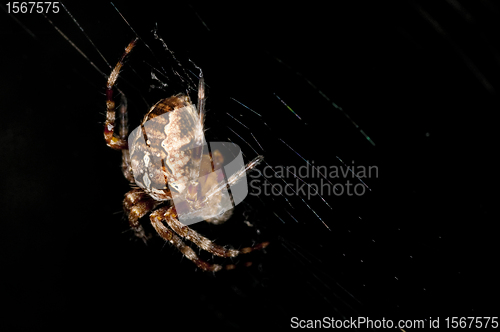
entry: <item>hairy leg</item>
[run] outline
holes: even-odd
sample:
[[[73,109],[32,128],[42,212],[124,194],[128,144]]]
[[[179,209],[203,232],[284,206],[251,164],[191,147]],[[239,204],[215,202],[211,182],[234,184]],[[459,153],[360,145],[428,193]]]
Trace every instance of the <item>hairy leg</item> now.
[[[246,165],[241,168],[238,172],[236,172],[227,179],[227,181],[223,181],[212,187],[205,195],[204,199],[199,202],[199,206],[206,204],[212,196],[226,188],[234,184],[240,180],[249,171],[257,166],[264,158],[261,154],[251,161]]]
[[[162,207],[150,214],[150,219],[152,224],[155,229],[160,236],[167,241],[171,243],[187,258],[197,265],[201,269],[205,271],[209,271],[216,272],[221,270],[222,266],[218,264],[211,264],[207,262],[200,259],[196,254],[193,249],[188,246],[172,231],[165,226],[162,221],[165,220],[165,217],[169,212],[172,213],[173,208]],[[233,268],[233,265],[227,267],[227,269]]]
[[[201,72],[200,76],[198,90],[198,101],[197,106],[200,118],[200,120],[203,126],[205,115],[205,102],[206,98],[205,93],[205,86],[204,79]]]
[[[121,92],[121,99],[118,116],[119,121],[120,125],[119,127],[120,139],[126,141],[128,137],[128,121],[127,104],[127,100],[125,95]],[[121,164],[123,174],[126,179],[131,183],[135,183],[135,180],[133,174],[132,168],[130,162],[130,156],[128,148],[121,150],[122,154],[122,166]]]
[[[115,130],[115,126],[116,110],[113,95],[113,88],[124,62],[125,57],[131,52],[137,41],[135,38],[127,47],[124,53],[111,73],[108,79],[106,90],[106,95],[107,99],[106,104],[107,108],[104,135],[107,145],[112,148],[118,150],[128,149],[128,144],[123,130],[126,130],[126,123],[122,125],[120,135],[119,137],[114,134]],[[120,113],[120,121],[126,121],[126,105],[125,108],[125,113]]]
[[[246,247],[238,250],[225,248],[217,244],[193,230],[179,221],[175,213],[175,209],[170,208],[165,215],[165,220],[171,229],[180,236],[189,240],[196,244],[198,247],[214,255],[222,257],[235,257],[241,254],[249,253],[253,251],[262,249],[268,246],[269,242],[263,242],[251,247]]]

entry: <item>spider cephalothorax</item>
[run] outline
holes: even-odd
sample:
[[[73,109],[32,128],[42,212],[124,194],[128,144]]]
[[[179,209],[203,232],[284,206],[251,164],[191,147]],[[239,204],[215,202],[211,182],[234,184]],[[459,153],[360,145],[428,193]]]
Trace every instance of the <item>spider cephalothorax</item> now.
[[[115,67],[108,79],[107,88],[107,115],[104,134],[107,145],[122,152],[122,168],[125,177],[136,187],[125,195],[124,206],[130,225],[138,237],[146,241],[147,237],[138,219],[152,211],[150,220],[154,228],[161,237],[170,242],[199,267],[207,271],[217,271],[222,269],[221,265],[208,263],[198,258],[195,252],[181,240],[180,236],[191,241],[200,248],[220,257],[232,257],[266,247],[268,242],[238,250],[225,248],[216,244],[193,230],[179,220],[183,217],[203,219],[214,224],[222,223],[231,217],[231,210],[220,208],[231,203],[223,193],[228,185],[236,184],[245,174],[262,160],[261,155],[225,179],[221,169],[224,159],[222,155],[217,149],[209,153],[205,142],[203,125],[204,117],[205,89],[203,77],[200,76],[198,91],[198,108],[193,104],[188,96],[180,94],[161,100],[155,104],[145,116],[140,126],[133,131],[127,139],[127,112],[125,99],[119,110],[120,131],[119,136],[115,136],[115,103],[113,99],[113,88],[125,58],[138,41],[134,40],[127,47],[124,54]],[[233,268],[234,264],[228,264],[226,268]]]

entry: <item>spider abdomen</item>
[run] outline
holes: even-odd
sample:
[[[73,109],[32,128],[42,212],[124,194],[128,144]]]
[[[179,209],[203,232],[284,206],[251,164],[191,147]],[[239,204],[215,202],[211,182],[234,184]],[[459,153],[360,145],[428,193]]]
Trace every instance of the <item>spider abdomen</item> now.
[[[131,165],[135,180],[138,186],[153,194],[170,189],[176,190],[179,194],[184,191],[188,182],[198,177],[201,158],[201,148],[204,143],[203,130],[196,108],[185,95],[176,95],[158,102],[146,115],[141,125],[132,132],[129,139]]]

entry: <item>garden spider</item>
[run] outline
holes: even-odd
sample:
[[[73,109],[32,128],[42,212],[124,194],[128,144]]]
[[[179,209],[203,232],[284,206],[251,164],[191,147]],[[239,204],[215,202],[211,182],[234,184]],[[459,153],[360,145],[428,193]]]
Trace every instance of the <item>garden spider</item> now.
[[[199,258],[192,248],[185,244],[181,237],[192,242],[201,249],[220,257],[229,258],[264,248],[270,243],[266,242],[237,250],[225,248],[216,244],[179,221],[178,212],[173,204],[164,205],[172,202],[172,194],[182,197],[188,209],[208,212],[214,206],[220,203],[220,192],[229,184],[234,184],[249,170],[259,164],[263,157],[259,156],[226,180],[218,177],[207,177],[204,182],[190,179],[198,179],[198,174],[202,172],[213,174],[222,163],[223,157],[217,150],[210,153],[203,153],[201,149],[180,150],[180,142],[187,140],[199,147],[204,141],[203,129],[205,94],[204,78],[200,75],[198,91],[197,111],[187,95],[179,94],[161,100],[152,107],[143,119],[139,130],[134,131],[128,142],[127,113],[126,101],[122,93],[123,100],[119,109],[119,136],[115,135],[115,103],[113,99],[113,88],[126,57],[138,42],[136,38],[129,45],[108,78],[106,91],[107,107],[104,135],[107,145],[113,149],[122,151],[122,170],[125,178],[135,187],[125,195],[123,203],[130,225],[136,236],[146,241],[147,237],[139,219],[152,211],[150,221],[158,234],[164,239],[172,243],[180,252],[204,271],[220,271],[223,265],[209,263]],[[232,211],[232,210],[205,220],[218,225],[230,218]],[[146,134],[145,123],[155,118],[161,125],[160,130]],[[161,167],[149,167],[149,153],[143,151],[151,151],[161,159]],[[160,190],[153,187],[150,182],[159,181],[167,185],[167,174],[170,182],[175,182],[175,187],[170,186]],[[182,130],[182,125],[187,121],[195,124],[187,135]],[[134,172],[145,173],[144,181],[137,181]],[[169,119],[165,121],[158,117],[168,113]],[[225,269],[233,269],[235,264],[226,264]],[[183,110],[184,118],[178,115]],[[165,227],[164,220],[170,228]]]

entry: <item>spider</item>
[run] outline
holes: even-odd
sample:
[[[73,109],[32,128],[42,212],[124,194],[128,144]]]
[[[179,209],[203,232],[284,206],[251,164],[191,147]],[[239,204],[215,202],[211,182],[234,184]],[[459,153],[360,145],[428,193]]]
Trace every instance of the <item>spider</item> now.
[[[245,173],[259,164],[263,157],[259,156],[226,180],[215,175],[214,171],[221,167],[224,158],[217,150],[206,154],[199,148],[204,141],[203,128],[205,101],[205,87],[203,75],[199,78],[197,108],[193,105],[187,95],[179,94],[160,100],[146,113],[138,130],[134,131],[128,141],[127,104],[123,92],[121,105],[118,110],[119,132],[115,134],[116,107],[113,97],[113,88],[126,58],[138,41],[137,37],[129,44],[108,78],[106,90],[106,119],[104,129],[104,137],[108,146],[122,152],[122,172],[133,188],[125,196],[123,204],[130,226],[137,237],[145,241],[149,238],[138,220],[150,212],[149,219],[156,232],[165,240],[170,242],[186,257],[204,271],[220,271],[224,266],[201,260],[193,249],[184,243],[183,239],[187,239],[203,250],[220,257],[230,258],[264,248],[270,243],[263,242],[253,246],[240,249],[229,249],[215,243],[179,221],[178,206],[172,204],[173,195],[182,198],[184,210],[208,212],[220,203],[222,190],[230,184],[236,183]],[[220,224],[231,218],[232,209],[224,213],[204,219],[209,223]],[[145,123],[156,118],[161,130],[145,133]],[[161,158],[161,166],[154,166],[148,161],[150,152]],[[194,148],[190,150],[181,150],[179,142],[186,139]],[[191,122],[192,128],[186,133],[182,132],[182,126],[186,121]],[[133,172],[147,174],[142,181],[138,181]],[[163,182],[163,189],[158,189],[151,182]],[[203,180],[196,180],[201,173],[210,175]],[[235,264],[225,264],[226,269],[235,269]],[[168,115],[166,122],[162,115]],[[168,180],[170,185],[166,187]]]

